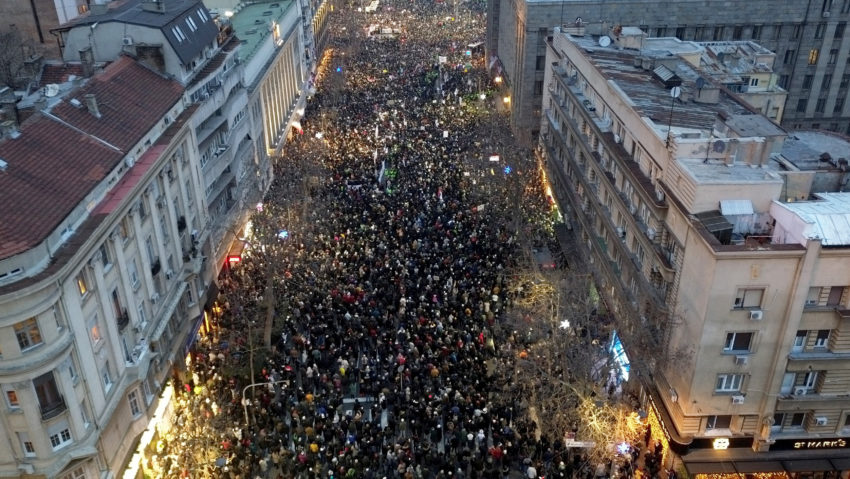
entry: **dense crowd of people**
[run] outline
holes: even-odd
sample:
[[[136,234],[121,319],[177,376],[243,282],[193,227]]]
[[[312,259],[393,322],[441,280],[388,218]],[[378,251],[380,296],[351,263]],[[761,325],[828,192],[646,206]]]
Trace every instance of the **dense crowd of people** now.
[[[471,3],[458,6],[427,0],[383,1],[375,13],[351,6],[335,16],[334,35],[312,98],[276,169],[276,178],[256,219],[250,255],[222,277],[216,329],[195,346],[188,372],[181,378],[172,434],[160,440],[153,468],[165,477],[278,478],[410,478],[593,477],[578,455],[569,455],[560,439],[541,436],[532,418],[520,411],[523,400],[499,369],[509,368],[516,339],[499,322],[514,300],[509,271],[517,265],[519,242],[536,230],[528,225],[547,217],[547,206],[532,154],[514,145],[498,107],[500,101],[483,53],[467,47],[483,36],[483,14]],[[267,312],[273,311],[271,348],[262,348],[262,333]]]

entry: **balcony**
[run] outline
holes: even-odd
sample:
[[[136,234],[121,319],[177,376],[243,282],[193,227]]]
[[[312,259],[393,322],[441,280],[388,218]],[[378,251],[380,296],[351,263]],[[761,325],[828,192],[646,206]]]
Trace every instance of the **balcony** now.
[[[160,272],[161,268],[161,262],[159,258],[155,258],[151,265],[151,272],[152,276],[154,276]]]
[[[63,413],[67,408],[64,398],[60,395],[57,400],[55,400],[47,404],[40,405],[41,418],[44,421],[54,418]]]

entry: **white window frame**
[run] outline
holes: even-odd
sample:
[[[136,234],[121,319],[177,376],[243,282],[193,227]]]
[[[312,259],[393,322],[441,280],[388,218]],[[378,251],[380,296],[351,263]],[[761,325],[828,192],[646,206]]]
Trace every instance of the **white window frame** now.
[[[40,331],[37,317],[33,316],[17,323],[13,324],[13,329],[15,332],[16,339],[20,348],[21,352],[28,351],[44,343],[44,339]],[[25,346],[21,344],[21,339],[18,334],[23,334],[28,344]],[[37,332],[37,343],[32,333],[33,329]],[[26,323],[32,322],[32,324],[27,327]],[[19,325],[21,326],[19,330]]]
[[[101,378],[103,382],[105,391],[108,392],[110,391],[114,383],[114,382],[111,376],[111,372],[109,366],[109,361],[107,360],[104,364],[101,373]]]
[[[131,286],[134,290],[139,288],[140,283],[136,259],[132,258],[130,262],[127,265],[128,272],[129,278],[131,282]]]
[[[70,428],[66,425],[64,428],[57,430],[57,432],[49,434],[49,440],[53,451],[56,451],[65,447],[73,442],[73,437],[71,433]]]
[[[91,424],[91,417],[90,419],[87,403],[85,398],[80,403],[80,407],[82,422],[85,429],[89,428]]]
[[[728,332],[727,333],[723,349],[724,352],[731,353],[748,353],[752,351],[753,341],[756,333],[749,331]],[[750,338],[747,345],[747,349],[735,349],[734,347],[735,341],[739,335],[743,335],[747,334],[751,337]]]
[[[831,330],[819,330],[818,330],[813,348],[823,349],[828,347],[829,339],[831,335]],[[821,332],[826,331],[826,337],[821,337]]]
[[[800,387],[803,387],[812,392],[816,387],[818,375],[818,371],[808,371],[803,374],[803,381]]]
[[[24,431],[20,431],[16,433],[19,440],[24,457],[36,457],[36,453],[33,442],[29,438],[28,432]]]
[[[1,389],[2,389],[5,402],[6,406],[11,410],[19,410],[21,406],[20,405],[20,400],[18,397],[16,389],[4,384]],[[15,400],[14,403],[10,396],[10,392],[14,396]]]
[[[90,339],[93,345],[96,346],[100,345],[103,341],[103,334],[100,329],[99,318],[96,312],[89,321],[87,327],[89,334]]]
[[[734,373],[724,373],[717,375],[715,383],[715,392],[720,393],[729,393],[740,392],[744,381],[744,374]]]
[[[766,290],[764,287],[747,287],[745,288],[738,288],[735,296],[734,309],[760,309]],[[758,293],[758,299],[757,304],[750,300],[748,302],[747,296]]]
[[[60,477],[60,479],[87,479],[87,475],[86,470],[84,464],[78,467]]]
[[[131,414],[134,418],[140,416],[142,412],[141,406],[140,406],[138,390],[134,389],[128,393],[127,398],[130,409]]]

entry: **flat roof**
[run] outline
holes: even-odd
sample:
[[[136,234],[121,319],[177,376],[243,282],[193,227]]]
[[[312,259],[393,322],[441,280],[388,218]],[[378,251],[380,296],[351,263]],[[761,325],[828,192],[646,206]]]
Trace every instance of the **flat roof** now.
[[[710,132],[720,114],[728,118],[743,116],[760,116],[721,89],[718,93],[718,101],[714,103],[700,103],[684,98],[693,98],[699,89],[696,83],[709,81],[688,62],[677,56],[679,48],[693,50],[692,43],[666,38],[656,44],[650,37],[644,40],[646,47],[640,50],[627,49],[617,46],[615,41],[606,47],[599,45],[597,36],[568,36],[601,73],[618,87],[632,102],[637,113],[652,120],[658,129],[666,132],[669,121],[674,128],[684,128]],[[647,57],[662,61],[681,81],[682,97],[672,101],[670,89],[653,75],[653,70],[634,65],[637,57]],[[771,123],[764,132],[757,127],[767,125],[755,118],[750,119],[738,118],[737,123],[749,125],[750,136],[769,136],[783,131]],[[671,48],[678,45],[677,49]]]
[[[275,0],[247,5],[230,17],[232,26],[241,43],[239,55],[244,61],[251,59],[265,39],[271,35],[271,22],[274,21],[280,24],[288,9],[294,5],[293,0]],[[281,32],[282,36],[287,32]]]
[[[835,246],[850,245],[850,193],[816,193],[817,200],[786,203],[779,203],[784,207],[812,226],[807,237],[811,239],[820,239],[824,246]]]
[[[789,134],[784,143],[781,152],[782,156],[802,170],[834,169],[835,165],[828,161],[821,161],[821,156],[826,152],[834,161],[843,158],[850,160],[850,139],[840,135],[823,131],[794,131]]]
[[[704,159],[693,158],[691,159],[677,159],[677,162],[701,184],[732,184],[736,183],[743,184],[749,184],[771,182],[781,183],[782,179],[777,173],[780,169],[776,162],[768,162],[761,167],[753,165],[737,163],[730,165],[723,164],[715,160],[706,163]]]

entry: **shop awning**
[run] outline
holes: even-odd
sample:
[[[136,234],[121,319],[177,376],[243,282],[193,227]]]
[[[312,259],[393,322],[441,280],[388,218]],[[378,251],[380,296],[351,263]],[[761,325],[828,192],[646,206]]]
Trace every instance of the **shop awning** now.
[[[732,462],[686,462],[685,466],[687,470],[691,475],[698,474],[735,474],[736,472]]]
[[[827,471],[835,470],[833,464],[827,459],[806,459],[804,460],[791,460],[781,461],[787,472],[804,472]]]
[[[785,469],[781,462],[777,461],[735,461],[733,464],[736,471],[743,474],[767,472],[785,472]]]

